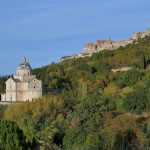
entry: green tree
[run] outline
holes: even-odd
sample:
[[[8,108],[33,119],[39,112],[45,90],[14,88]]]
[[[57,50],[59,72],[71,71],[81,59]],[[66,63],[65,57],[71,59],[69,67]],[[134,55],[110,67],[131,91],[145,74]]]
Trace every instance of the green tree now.
[[[137,113],[139,114],[143,112],[148,110],[149,108],[149,104],[150,106],[146,93],[147,95],[147,89],[143,88],[139,88],[137,89],[131,93],[127,94],[127,95],[124,100],[123,105],[124,109],[128,111]]]
[[[0,149],[3,150],[27,150],[29,145],[26,143],[26,139],[24,135],[22,130],[20,129],[19,128],[16,123],[8,121],[0,120]]]
[[[142,80],[143,75],[144,74],[139,71],[135,70],[130,70],[128,71],[123,73],[119,73],[116,78],[118,86],[121,88],[123,88],[127,86],[132,86],[139,81]]]
[[[92,95],[85,99],[78,105],[77,106],[74,112],[70,115],[66,121],[67,122],[65,135],[64,140],[65,149],[69,150],[72,149],[80,149],[87,150],[94,149],[99,150],[97,149],[102,149],[102,145],[101,140],[102,138],[100,133],[102,125],[103,125],[103,114],[108,111],[112,110],[115,108],[113,103],[109,98],[100,96],[98,95]]]

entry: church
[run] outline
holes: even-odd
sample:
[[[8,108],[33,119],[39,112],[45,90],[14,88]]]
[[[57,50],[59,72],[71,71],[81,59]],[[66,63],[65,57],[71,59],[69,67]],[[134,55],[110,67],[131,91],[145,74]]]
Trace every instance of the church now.
[[[20,102],[31,101],[36,98],[42,97],[42,81],[38,80],[35,75],[32,75],[32,69],[29,62],[25,57],[20,64],[19,64],[17,68],[16,75],[9,78],[6,82],[6,92],[2,94],[1,95],[1,101],[16,102]]]

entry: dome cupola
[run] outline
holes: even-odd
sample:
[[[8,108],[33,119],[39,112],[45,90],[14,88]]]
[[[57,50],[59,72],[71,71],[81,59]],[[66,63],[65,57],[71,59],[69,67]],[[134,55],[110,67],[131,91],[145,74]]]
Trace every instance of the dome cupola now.
[[[17,75],[20,76],[31,75],[31,71],[32,69],[30,65],[28,60],[24,57],[21,63],[18,65],[17,70]]]

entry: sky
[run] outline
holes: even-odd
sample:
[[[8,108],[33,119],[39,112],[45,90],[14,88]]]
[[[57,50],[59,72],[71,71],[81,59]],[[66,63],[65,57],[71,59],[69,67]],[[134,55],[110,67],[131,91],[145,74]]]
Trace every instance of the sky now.
[[[28,58],[32,67],[35,68],[43,66],[51,63],[52,62],[58,62],[62,56],[70,55],[81,52],[85,44],[90,42],[94,42],[101,39],[108,39],[110,35],[112,40],[117,40],[126,39],[130,37],[134,32],[143,31],[150,27],[150,0],[0,0],[0,75],[6,75],[15,74],[16,69],[18,65],[24,56]]]

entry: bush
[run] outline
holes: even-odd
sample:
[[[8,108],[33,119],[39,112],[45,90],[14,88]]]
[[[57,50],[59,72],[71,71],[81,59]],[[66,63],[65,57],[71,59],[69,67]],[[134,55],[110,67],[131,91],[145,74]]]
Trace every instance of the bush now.
[[[142,80],[143,75],[144,74],[136,70],[129,70],[129,71],[122,73],[118,74],[117,78],[116,76],[117,83],[120,88],[123,88],[127,86],[132,86],[139,81]]]
[[[131,93],[127,94],[127,95],[124,100],[123,105],[124,109],[130,112],[134,112],[139,114],[143,112],[148,110],[149,108],[149,103],[146,93],[147,95],[147,90],[144,88],[139,88],[137,89]]]

